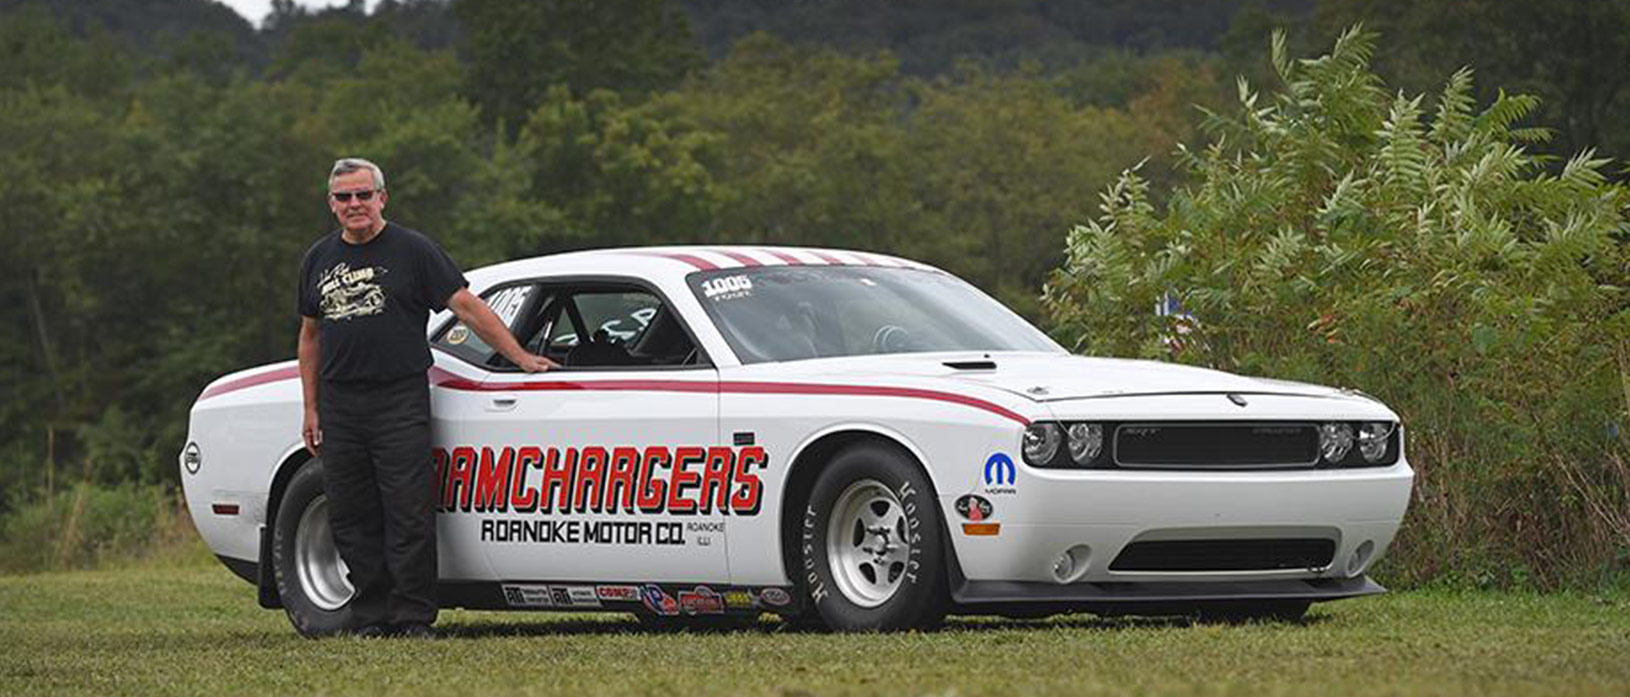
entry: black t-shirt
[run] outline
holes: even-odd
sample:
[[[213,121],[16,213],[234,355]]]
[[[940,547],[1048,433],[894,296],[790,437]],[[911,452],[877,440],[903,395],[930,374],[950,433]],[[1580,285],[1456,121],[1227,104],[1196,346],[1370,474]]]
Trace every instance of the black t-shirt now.
[[[330,381],[383,380],[424,373],[432,363],[425,332],[430,311],[443,309],[453,294],[468,283],[446,253],[424,234],[388,222],[385,228],[369,242],[357,246],[344,241],[339,230],[320,239],[307,251],[300,270],[299,314],[320,320],[321,378]]]

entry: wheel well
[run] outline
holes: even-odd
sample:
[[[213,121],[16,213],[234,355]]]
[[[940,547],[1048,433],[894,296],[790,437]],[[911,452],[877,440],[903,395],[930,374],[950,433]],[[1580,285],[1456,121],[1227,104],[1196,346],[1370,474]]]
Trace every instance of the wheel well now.
[[[311,460],[312,456],[305,449],[300,449],[286,457],[278,466],[268,494],[266,505],[266,518],[265,525],[269,531],[273,528],[281,500],[289,482],[305,463]]]
[[[929,499],[938,503],[937,491],[933,490],[933,480],[917,456],[897,440],[882,434],[866,431],[840,431],[822,436],[803,450],[792,463],[783,490],[783,504],[780,523],[780,533],[784,570],[795,587],[802,588],[804,575],[799,569],[799,546],[801,542],[803,514],[816,478],[833,455],[846,448],[861,443],[874,443],[896,450],[921,470],[930,486]]]

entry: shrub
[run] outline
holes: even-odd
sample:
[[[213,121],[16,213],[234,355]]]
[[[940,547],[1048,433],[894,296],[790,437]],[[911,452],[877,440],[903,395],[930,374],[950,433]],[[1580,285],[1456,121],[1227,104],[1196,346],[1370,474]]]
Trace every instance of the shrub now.
[[[180,501],[166,487],[128,484],[110,487],[81,482],[78,486],[30,501],[17,502],[0,522],[0,571],[15,572],[87,568],[150,559],[173,561],[200,555],[198,539]]]
[[[1240,80],[1238,113],[1207,116],[1205,148],[1178,148],[1188,181],[1159,209],[1135,168],[1102,194],[1101,216],[1068,232],[1066,262],[1052,277],[1042,299],[1061,341],[1087,353],[1173,359],[1232,371],[1355,387],[1378,397],[1402,415],[1417,479],[1410,512],[1383,573],[1398,583],[1446,579],[1496,585],[1582,584],[1623,561],[1630,544],[1624,401],[1630,394],[1630,317],[1624,292],[1627,190],[1602,176],[1608,161],[1586,150],[1564,163],[1548,163],[1524,150],[1548,132],[1516,125],[1537,103],[1530,97],[1504,94],[1481,110],[1475,109],[1470,68],[1455,73],[1435,100],[1390,93],[1368,66],[1374,39],[1357,26],[1340,37],[1328,55],[1296,61],[1287,56],[1283,34],[1275,34],[1271,60],[1282,84],[1266,99]],[[1193,319],[1151,310],[1175,300]]]

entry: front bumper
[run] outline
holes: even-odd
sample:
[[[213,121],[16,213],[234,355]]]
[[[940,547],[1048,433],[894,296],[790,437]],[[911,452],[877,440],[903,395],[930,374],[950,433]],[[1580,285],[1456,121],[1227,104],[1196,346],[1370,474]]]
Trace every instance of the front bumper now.
[[[969,602],[986,600],[984,588],[1000,589],[999,597],[1050,599],[1048,593],[1012,593],[1017,584],[1035,583],[1056,588],[1058,597],[1069,600],[1074,586],[1096,584],[1210,584],[1221,592],[1239,591],[1235,583],[1281,581],[1299,583],[1309,580],[1358,580],[1389,545],[1407,508],[1414,474],[1406,461],[1376,469],[1276,471],[1272,472],[1062,471],[1021,468],[1016,484],[1001,491],[985,487],[943,494],[941,504],[962,576],[969,581]],[[1330,564],[1315,568],[1282,568],[1194,571],[1127,571],[1110,569],[1119,552],[1136,541],[1319,539],[1334,543]],[[999,523],[998,534],[969,535],[956,511],[955,500],[968,492],[986,497],[995,510],[986,523]],[[1065,552],[1073,553],[1074,570],[1061,579],[1057,563]],[[1005,582],[1011,585],[979,585],[986,582]],[[1115,592],[1098,589],[1081,593]]]

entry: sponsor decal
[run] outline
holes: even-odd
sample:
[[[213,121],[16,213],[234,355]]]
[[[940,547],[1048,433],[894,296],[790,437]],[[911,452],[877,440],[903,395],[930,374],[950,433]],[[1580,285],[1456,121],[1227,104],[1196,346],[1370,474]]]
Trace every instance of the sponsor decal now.
[[[973,522],[979,522],[991,517],[994,512],[994,507],[988,500],[981,496],[973,494],[969,494],[956,499],[954,506],[957,514],[964,519]]]
[[[736,275],[711,279],[701,282],[700,286],[705,297],[714,301],[720,301],[747,297],[751,295],[752,283],[746,275]]]
[[[553,598],[557,607],[590,607],[597,608],[602,606],[597,595],[595,588],[591,586],[567,586],[563,587],[552,587]]]
[[[533,290],[536,286],[528,284],[509,288],[499,291],[486,301],[503,324],[507,326],[511,325]],[[467,328],[465,338],[469,335]],[[456,329],[464,327],[460,324]]]
[[[707,614],[722,614],[725,610],[725,603],[723,597],[706,586],[698,586],[690,591],[681,591],[678,595],[678,602],[680,610],[686,614],[692,615]]]
[[[595,587],[596,596],[603,601],[635,602],[639,602],[641,598],[640,590],[637,586],[621,585],[602,585]]]
[[[478,538],[483,542],[584,545],[627,545],[682,546],[686,544],[686,537],[682,524],[677,522],[632,521],[532,520],[487,518],[480,521]]]
[[[785,589],[772,587],[763,589],[759,594],[759,598],[762,604],[775,607],[783,607],[791,604],[791,596]]]
[[[554,603],[549,587],[540,585],[514,585],[506,584],[501,587],[507,605],[514,607],[553,607]]]
[[[459,446],[433,449],[432,454],[439,491],[439,512],[504,512],[548,514],[599,513],[639,515],[757,515],[761,509],[763,485],[757,473],[767,467],[769,459],[762,446],[650,446],[646,447],[585,445],[562,447],[520,446]]]
[[[461,344],[468,340],[471,331],[464,324],[459,324],[448,330],[445,339],[448,344],[457,345]]]
[[[750,609],[758,606],[758,601],[751,591],[747,590],[731,590],[725,592],[723,595],[726,607],[733,609]]]
[[[645,608],[655,614],[666,616],[673,616],[679,614],[679,605],[675,598],[656,585],[646,585],[641,590],[641,601]]]
[[[985,493],[995,495],[1016,493],[1016,467],[1012,458],[1005,453],[997,452],[989,456],[985,463],[983,470],[983,480],[985,487]]]
[[[183,454],[182,461],[185,468],[189,474],[197,474],[201,466],[201,451],[196,442],[189,442],[186,447]]]

